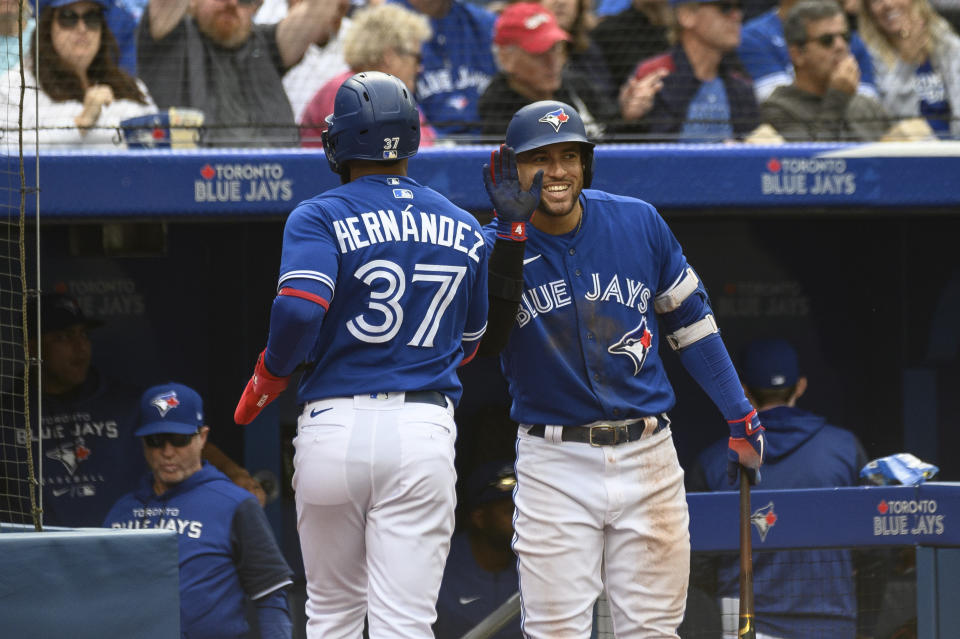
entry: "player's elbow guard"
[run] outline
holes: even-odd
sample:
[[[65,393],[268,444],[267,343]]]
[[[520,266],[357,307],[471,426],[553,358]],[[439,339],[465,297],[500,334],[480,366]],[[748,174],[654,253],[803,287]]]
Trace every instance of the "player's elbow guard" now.
[[[693,269],[688,267],[675,284],[654,299],[654,309],[659,315],[668,333],[666,338],[672,349],[676,351],[681,350],[719,331],[717,324],[710,308],[706,291]]]

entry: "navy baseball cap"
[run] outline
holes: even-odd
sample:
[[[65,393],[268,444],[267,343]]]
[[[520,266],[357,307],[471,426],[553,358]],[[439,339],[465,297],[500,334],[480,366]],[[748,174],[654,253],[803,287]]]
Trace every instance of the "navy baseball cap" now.
[[[134,432],[135,436],[143,436],[160,433],[195,434],[203,424],[203,412],[202,399],[196,391],[184,385],[173,382],[152,387],[143,394],[140,401],[139,428]]]
[[[44,293],[40,299],[41,323],[41,332],[62,330],[78,324],[84,325],[88,328],[95,328],[102,325],[103,321],[92,319],[87,317],[76,299],[66,293]],[[36,299],[32,298],[28,305],[28,319],[32,322],[36,312]]]
[[[792,386],[797,383],[799,372],[797,352],[789,342],[783,339],[758,339],[747,344],[743,351],[741,361],[741,373],[743,383],[752,388],[779,388]]]
[[[468,477],[466,485],[464,498],[467,505],[471,508],[502,499],[512,499],[512,493],[517,482],[513,464],[507,461],[492,461],[479,465]]]

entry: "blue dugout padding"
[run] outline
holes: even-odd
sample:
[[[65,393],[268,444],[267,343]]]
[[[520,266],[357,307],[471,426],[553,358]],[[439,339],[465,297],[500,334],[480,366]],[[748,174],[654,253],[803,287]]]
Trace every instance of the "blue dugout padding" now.
[[[960,610],[955,603],[960,588],[960,483],[930,482],[916,486],[864,487],[770,491],[755,489],[751,491],[751,521],[752,547],[755,552],[791,549],[917,546],[917,636],[921,639],[953,639],[960,624]],[[739,493],[732,492],[688,493],[692,551],[739,551]]]
[[[664,209],[738,209],[740,213],[770,209],[871,208],[905,213],[918,208],[955,208],[960,199],[960,142],[930,142],[926,143],[828,144],[796,144],[775,146],[721,145],[607,145],[596,148],[595,188],[641,197]],[[200,217],[284,216],[299,202],[338,185],[340,180],[329,170],[322,151],[306,149],[256,151],[203,149],[186,151],[155,150],[43,153],[24,157],[24,174],[28,185],[35,185],[39,169],[40,211],[46,219],[78,218],[193,219]],[[424,148],[410,163],[410,176],[446,195],[463,208],[477,212],[491,208],[481,182],[481,166],[489,160],[490,146]],[[16,156],[7,158],[8,184],[2,204],[19,206],[19,191],[12,186],[19,169]],[[32,194],[25,205],[28,212],[36,209]],[[96,197],[83,197],[95,190]]]
[[[70,637],[74,639],[132,638],[143,639],[178,639],[180,635],[178,550],[176,533],[164,530],[51,529],[42,533],[21,531],[33,529],[4,524],[0,529],[0,636],[24,639],[48,639],[54,637]]]

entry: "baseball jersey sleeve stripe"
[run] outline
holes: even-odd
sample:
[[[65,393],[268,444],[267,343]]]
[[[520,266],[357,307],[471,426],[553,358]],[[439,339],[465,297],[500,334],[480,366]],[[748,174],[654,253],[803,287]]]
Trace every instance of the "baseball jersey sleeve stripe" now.
[[[309,279],[318,281],[327,286],[333,291],[335,290],[335,282],[326,274],[314,271],[299,270],[285,273],[280,278],[278,284],[278,290],[282,287],[283,283],[292,279]]]
[[[276,591],[280,589],[288,586],[293,584],[292,580],[288,579],[262,591],[250,596],[250,600],[257,600],[267,596]]]
[[[478,340],[482,337],[485,332],[486,328],[486,324],[479,330],[472,332],[466,332],[463,334],[462,341],[474,341]]]

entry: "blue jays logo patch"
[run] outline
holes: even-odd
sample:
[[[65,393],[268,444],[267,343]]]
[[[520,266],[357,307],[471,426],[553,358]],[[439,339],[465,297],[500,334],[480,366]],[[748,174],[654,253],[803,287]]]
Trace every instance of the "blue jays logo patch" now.
[[[754,511],[750,518],[751,523],[755,526],[761,539],[761,542],[764,542],[767,535],[772,526],[776,524],[778,517],[774,510],[774,503],[771,501],[765,506]]]
[[[161,394],[152,399],[150,403],[155,407],[156,407],[161,418],[165,417],[167,413],[170,409],[174,408],[180,404],[175,391],[171,391]]]
[[[562,107],[547,113],[538,120],[540,123],[547,123],[554,127],[556,132],[559,132],[561,125],[569,120],[569,116],[565,114],[565,113]]]
[[[653,342],[653,336],[647,327],[647,320],[644,316],[639,325],[621,337],[619,341],[608,348],[608,352],[612,354],[618,354],[628,356],[633,362],[635,366],[634,375],[638,374],[646,359]]]

